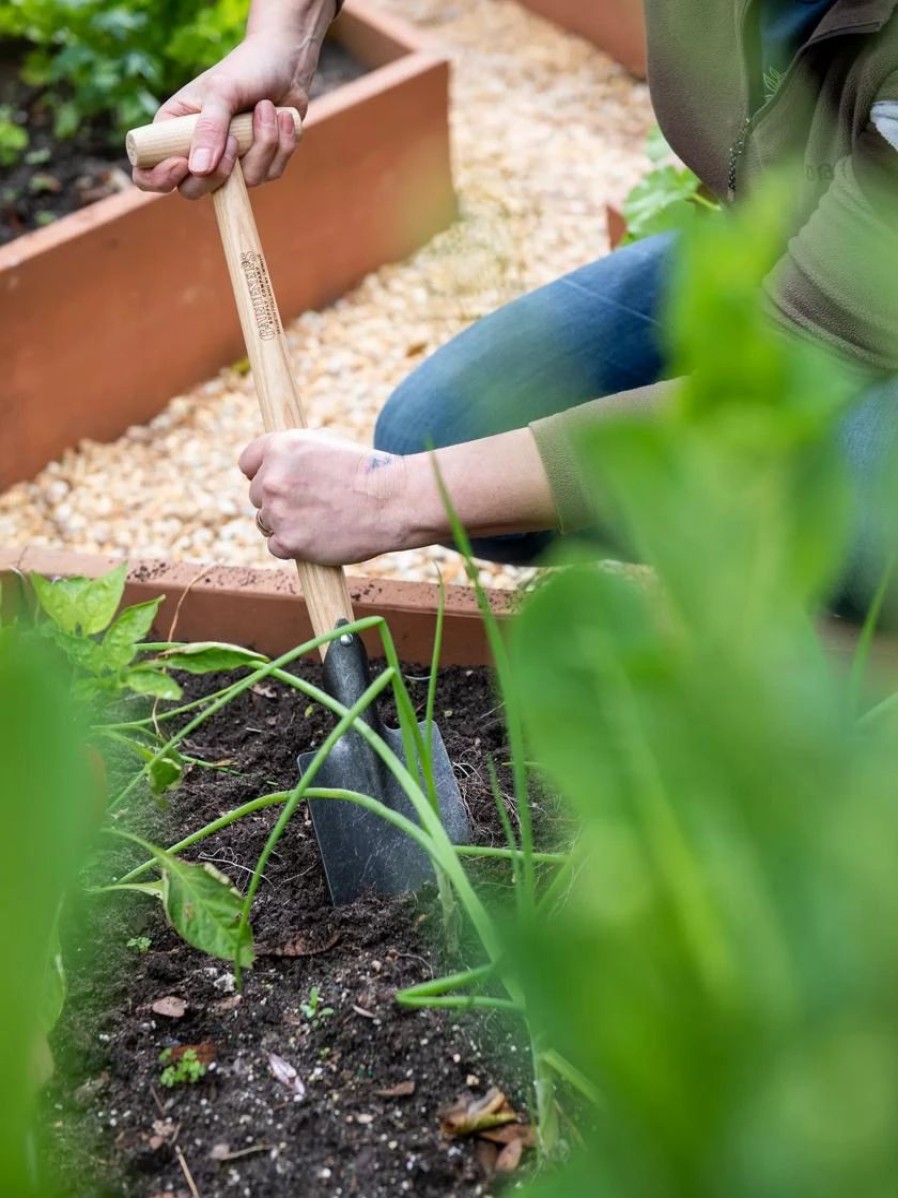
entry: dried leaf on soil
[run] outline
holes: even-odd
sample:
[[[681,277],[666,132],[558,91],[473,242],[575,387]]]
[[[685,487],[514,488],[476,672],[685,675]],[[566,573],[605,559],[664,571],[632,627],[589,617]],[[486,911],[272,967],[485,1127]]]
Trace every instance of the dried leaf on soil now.
[[[456,1099],[454,1103],[440,1112],[441,1130],[444,1135],[451,1137],[462,1137],[470,1135],[478,1135],[482,1132],[518,1121],[518,1114],[510,1105],[504,1093],[493,1086],[484,1097],[478,1099],[466,1091]]]
[[[378,1096],[384,1098],[396,1098],[412,1096],[415,1092],[416,1086],[415,1080],[409,1079],[388,1088],[378,1089],[373,1092]]]
[[[167,1018],[178,1019],[183,1017],[186,1012],[188,1004],[182,999],[175,996],[166,996],[157,1000],[150,1005],[150,1009],[153,1013]]]
[[[485,1130],[478,1133],[481,1138],[500,1145],[507,1145],[518,1141],[525,1147],[535,1147],[535,1133],[532,1125],[516,1123],[507,1125],[497,1128]]]
[[[297,958],[323,954],[332,949],[340,941],[340,934],[339,929],[325,934],[324,939],[311,933],[300,933],[285,943],[280,945],[260,944],[256,946],[258,956],[267,956],[293,958]]]
[[[238,993],[217,1001],[211,1004],[210,1010],[217,1014],[224,1014],[238,1009],[242,1002],[242,994]]]
[[[504,1093],[493,1086],[483,1098],[477,1099],[469,1092],[463,1093],[452,1105],[441,1112],[441,1129],[444,1135],[455,1137],[474,1136],[477,1140],[475,1151],[480,1165],[488,1178],[497,1172],[510,1173],[517,1171],[525,1148],[535,1145],[535,1135],[532,1126],[518,1122],[520,1116],[510,1105]]]
[[[294,1101],[300,1101],[305,1097],[306,1089],[295,1068],[283,1058],[274,1053],[268,1053],[268,1059],[269,1067],[273,1076],[293,1094]]]
[[[497,1171],[509,1173],[514,1172],[518,1167],[522,1156],[524,1145],[520,1139],[516,1139],[504,1146],[498,1156],[495,1167]]]

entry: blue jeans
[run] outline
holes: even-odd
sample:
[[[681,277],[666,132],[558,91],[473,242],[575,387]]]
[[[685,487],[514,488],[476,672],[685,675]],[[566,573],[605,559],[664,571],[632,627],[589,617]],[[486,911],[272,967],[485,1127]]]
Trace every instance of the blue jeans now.
[[[375,429],[375,446],[393,453],[409,454],[508,431],[596,398],[648,385],[667,376],[658,314],[669,274],[674,238],[665,234],[625,247],[515,301],[474,324],[440,349],[403,381],[384,406]],[[858,401],[845,421],[843,440],[848,467],[858,486],[860,503],[857,528],[839,598],[839,606],[864,606],[883,568],[876,514],[878,495],[875,483],[894,460],[898,433],[898,380],[884,380]],[[512,564],[533,563],[559,534],[548,531],[475,540],[474,552],[485,558]]]

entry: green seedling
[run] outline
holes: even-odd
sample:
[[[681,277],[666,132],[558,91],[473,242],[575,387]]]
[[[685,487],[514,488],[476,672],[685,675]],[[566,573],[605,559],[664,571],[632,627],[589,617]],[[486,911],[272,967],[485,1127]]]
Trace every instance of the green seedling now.
[[[139,936],[128,939],[126,943],[126,947],[135,951],[140,954],[148,952],[152,943],[151,939],[145,936]]]
[[[173,1049],[167,1048],[160,1055],[159,1060],[165,1067],[160,1076],[160,1084],[168,1088],[174,1088],[181,1085],[194,1085],[205,1076],[209,1067],[199,1059],[195,1049],[191,1048],[186,1049],[177,1060],[173,1061]]]
[[[308,1001],[300,1004],[300,1008],[303,1014],[310,1023],[314,1024],[321,1020],[331,1017],[335,1013],[333,1008],[321,1005],[321,1000],[318,986],[312,986]]]

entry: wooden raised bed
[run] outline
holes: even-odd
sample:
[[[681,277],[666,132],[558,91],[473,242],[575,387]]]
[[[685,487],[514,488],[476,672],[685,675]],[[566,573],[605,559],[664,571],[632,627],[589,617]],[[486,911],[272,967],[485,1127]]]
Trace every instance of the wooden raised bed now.
[[[164,595],[156,631],[160,637],[169,638],[174,614],[178,611],[174,637],[179,640],[220,640],[243,645],[276,656],[313,637],[311,624],[294,569],[288,567],[271,570],[134,559],[130,565],[124,601],[129,605]],[[386,618],[402,660],[427,664],[431,658],[439,593],[436,585],[348,577],[356,617],[380,615]],[[113,559],[64,551],[37,549],[14,551],[0,549],[0,596],[8,619],[17,601],[16,573],[36,572],[48,576],[99,576],[119,563]],[[473,589],[447,585],[441,659],[443,665],[478,666],[491,661],[486,638]],[[510,611],[511,599],[507,592],[491,592],[493,611],[500,619]],[[365,636],[371,654],[381,652],[377,632]]]
[[[145,194],[135,189],[110,197],[0,248],[0,348],[3,364],[3,436],[0,440],[0,490],[29,477],[83,437],[111,441],[132,424],[148,421],[176,394],[245,354],[211,205]],[[449,63],[405,23],[379,13],[367,0],[349,0],[332,34],[371,72],[310,104],[302,144],[281,182],[254,191],[254,205],[281,310],[286,318],[333,301],[371,270],[407,255],[452,221],[456,212],[451,173],[448,119]]]
[[[647,72],[645,23],[642,0],[520,0],[526,7],[559,25],[588,39],[639,78],[645,78]]]
[[[174,636],[178,640],[220,640],[244,645],[275,656],[313,637],[311,623],[293,568],[261,569],[135,559],[130,564],[124,600],[128,604],[146,601],[164,594],[156,632],[162,638],[169,637],[176,608],[178,613]],[[348,580],[356,617],[380,615],[387,620],[401,658],[412,663],[430,663],[439,595],[437,585],[349,576]],[[35,572],[48,576],[98,576],[119,564],[116,559],[53,549],[0,550],[0,614],[8,619],[18,603],[18,574]],[[446,586],[441,663],[445,666],[478,666],[490,663],[489,646],[472,587]],[[831,660],[847,670],[858,644],[859,627],[846,619],[828,618],[820,628]],[[895,691],[898,677],[898,640],[893,632],[876,636],[872,660],[876,679],[873,689],[885,694]],[[514,597],[509,591],[490,591],[492,612],[500,621],[512,614]],[[377,633],[365,635],[370,653],[380,653]]]

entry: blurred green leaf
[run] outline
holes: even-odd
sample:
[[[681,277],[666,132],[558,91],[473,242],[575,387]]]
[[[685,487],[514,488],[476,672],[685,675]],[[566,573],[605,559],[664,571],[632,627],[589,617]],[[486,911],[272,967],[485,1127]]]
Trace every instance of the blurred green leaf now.
[[[3,913],[2,953],[6,983],[0,990],[0,1170],[4,1192],[27,1198],[37,1198],[27,1150],[27,1139],[42,1073],[43,1035],[62,995],[47,993],[55,970],[57,916],[63,895],[74,879],[88,844],[92,820],[92,782],[85,743],[83,714],[71,700],[63,661],[51,645],[16,628],[7,628],[0,644],[0,728],[3,734],[0,755],[0,793],[3,797],[4,828],[0,843],[0,909]]]

